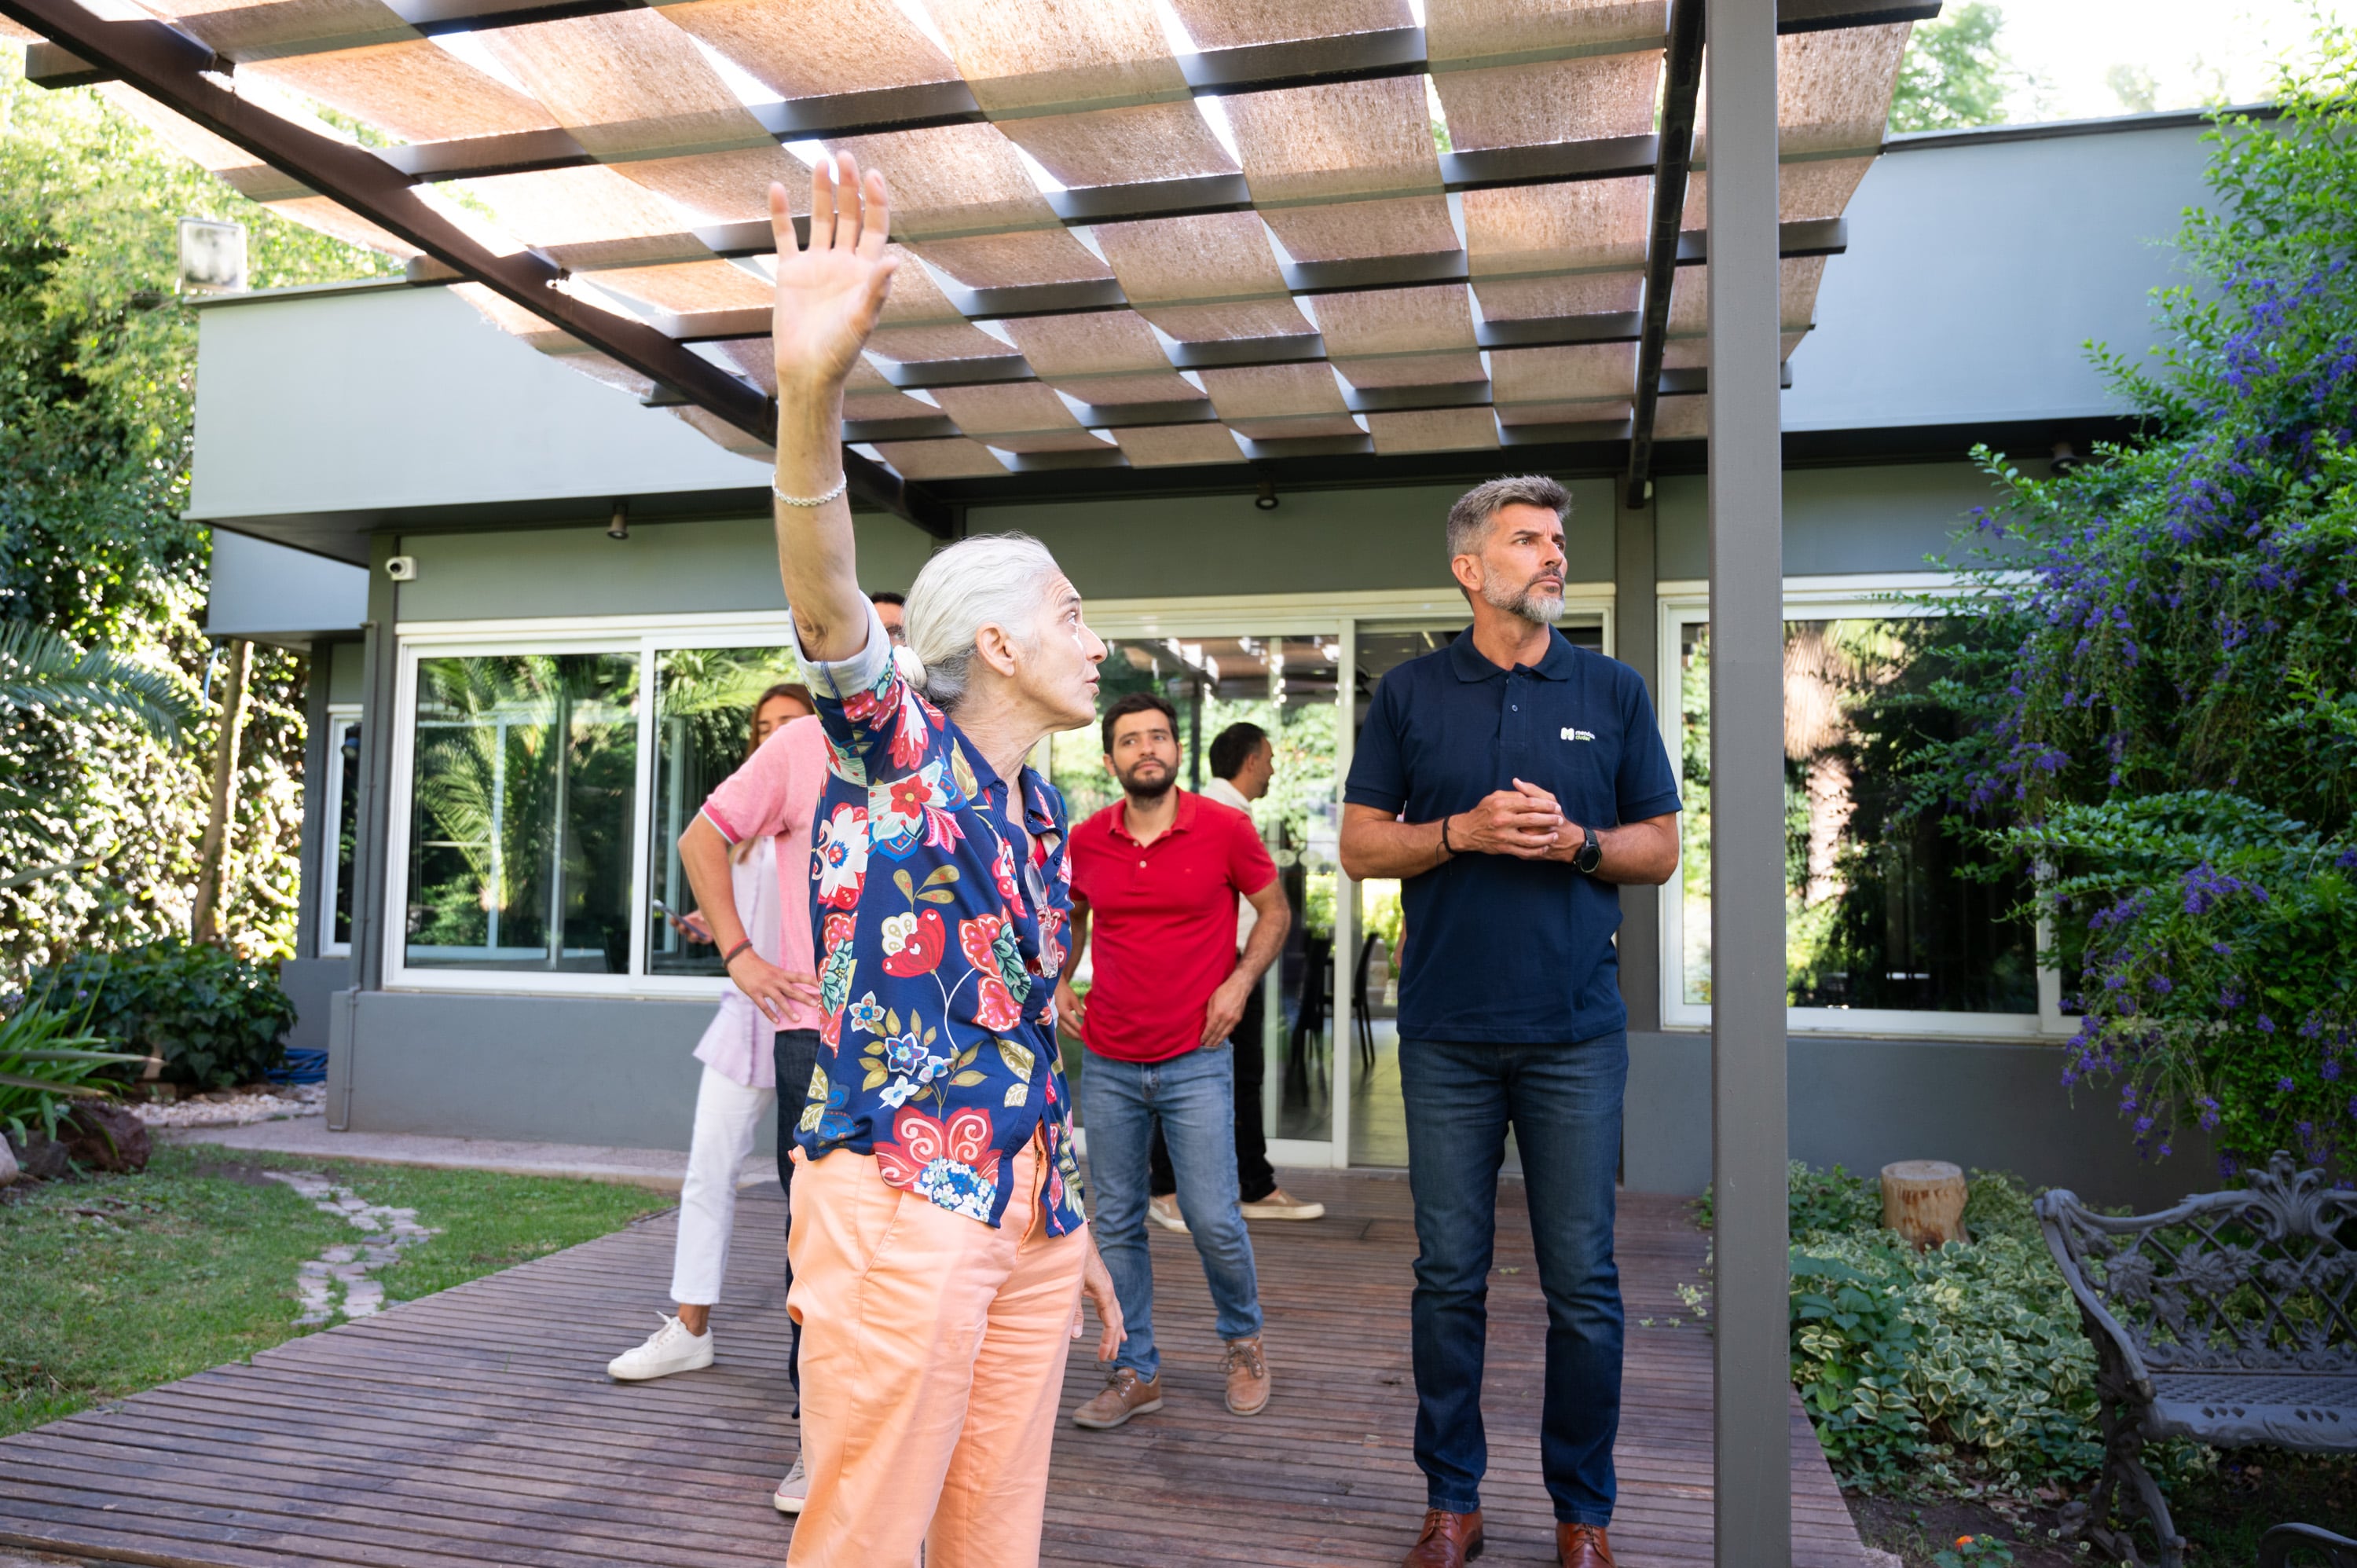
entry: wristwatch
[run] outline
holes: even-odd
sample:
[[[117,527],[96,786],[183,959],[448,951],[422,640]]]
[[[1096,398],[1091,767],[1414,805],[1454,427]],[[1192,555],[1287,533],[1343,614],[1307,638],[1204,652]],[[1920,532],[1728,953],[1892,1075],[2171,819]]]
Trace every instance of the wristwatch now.
[[[1601,842],[1592,828],[1583,825],[1584,843],[1573,857],[1572,864],[1579,873],[1593,875],[1599,866],[1602,854]]]

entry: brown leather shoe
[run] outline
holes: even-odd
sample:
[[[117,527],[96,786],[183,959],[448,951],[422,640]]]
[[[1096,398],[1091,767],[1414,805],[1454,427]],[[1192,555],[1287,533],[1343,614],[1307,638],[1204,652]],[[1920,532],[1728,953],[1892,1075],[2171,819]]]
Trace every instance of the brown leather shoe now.
[[[1558,1521],[1556,1534],[1560,1568],[1616,1568],[1606,1527]]]
[[[1271,1380],[1259,1336],[1227,1341],[1226,1371],[1226,1407],[1233,1413],[1243,1416],[1257,1415],[1267,1404],[1271,1392]]]
[[[1135,1416],[1160,1411],[1164,1403],[1158,1380],[1144,1380],[1131,1368],[1116,1368],[1110,1373],[1106,1388],[1072,1414],[1074,1424],[1090,1430],[1110,1430],[1118,1427]]]
[[[1403,1562],[1403,1568],[1460,1568],[1480,1555],[1484,1545],[1481,1512],[1478,1509],[1469,1514],[1457,1514],[1435,1509],[1427,1510],[1420,1538]]]

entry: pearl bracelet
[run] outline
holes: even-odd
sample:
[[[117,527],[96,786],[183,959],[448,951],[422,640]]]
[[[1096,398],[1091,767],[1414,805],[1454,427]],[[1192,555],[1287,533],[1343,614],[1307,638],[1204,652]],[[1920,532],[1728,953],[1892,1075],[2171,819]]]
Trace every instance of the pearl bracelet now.
[[[847,489],[847,473],[838,478],[834,486],[822,494],[813,498],[801,498],[789,495],[773,481],[772,488],[773,495],[778,502],[788,506],[805,509],[820,507],[843,496]]]

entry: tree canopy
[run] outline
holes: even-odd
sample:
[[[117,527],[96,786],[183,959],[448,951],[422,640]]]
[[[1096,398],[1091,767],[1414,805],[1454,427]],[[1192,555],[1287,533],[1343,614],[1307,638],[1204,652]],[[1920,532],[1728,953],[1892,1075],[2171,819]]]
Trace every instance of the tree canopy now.
[[[2004,101],[2018,74],[1997,40],[2003,19],[1990,0],[1968,0],[1932,22],[1917,24],[1911,32],[1892,99],[1889,129],[1900,132],[1955,129],[2005,123]]]

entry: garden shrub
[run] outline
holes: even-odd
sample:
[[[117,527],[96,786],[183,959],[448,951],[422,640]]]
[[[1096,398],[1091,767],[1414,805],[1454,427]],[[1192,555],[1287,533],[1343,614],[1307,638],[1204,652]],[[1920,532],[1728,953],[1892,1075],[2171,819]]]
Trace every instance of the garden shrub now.
[[[54,1138],[77,1101],[102,1098],[113,1091],[107,1075],[136,1062],[136,1058],[102,1049],[103,1040],[87,1031],[81,1020],[55,1011],[44,998],[17,999],[12,1011],[0,1019],[0,1133],[22,1146],[35,1134]]]
[[[168,938],[115,954],[81,953],[37,976],[34,989],[87,1009],[87,1032],[126,1050],[161,1058],[163,1080],[196,1090],[223,1089],[257,1081],[284,1060],[283,1036],[295,1022],[295,1008],[277,981],[274,964],[242,960],[226,948]]]
[[[2357,1146],[2357,32],[2328,26],[2313,61],[2279,85],[2280,120],[2223,114],[2211,134],[2210,209],[2189,213],[2179,248],[2193,284],[2159,294],[2160,367],[2150,373],[2113,356],[2104,363],[2143,433],[2067,472],[2037,478],[1983,453],[2004,494],[1981,522],[1993,539],[1972,573],[1996,651],[1961,655],[1946,700],[1979,721],[1915,753],[1923,803],[2038,880],[2080,1031],[2061,1070],[2064,1082],[2114,1085],[2139,1147],[2165,1157],[2195,1124],[2210,1133],[2226,1176],[2283,1146],[2319,1164]]]

